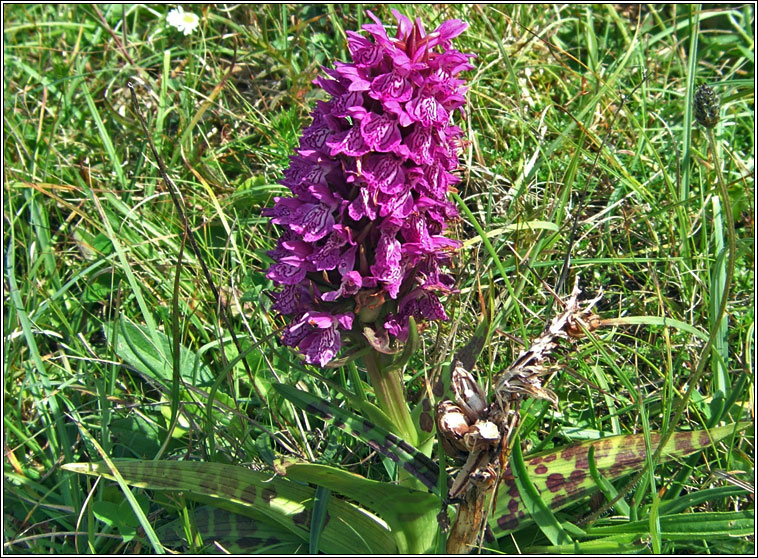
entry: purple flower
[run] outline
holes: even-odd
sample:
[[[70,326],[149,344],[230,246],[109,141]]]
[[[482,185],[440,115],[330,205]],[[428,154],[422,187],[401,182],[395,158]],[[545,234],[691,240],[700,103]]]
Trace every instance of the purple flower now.
[[[447,200],[448,188],[460,180],[451,172],[458,167],[458,147],[462,129],[449,123],[454,112],[465,104],[465,82],[455,76],[472,68],[469,55],[453,49],[450,42],[468,27],[460,20],[446,21],[429,34],[418,19],[414,22],[393,9],[398,24],[395,36],[390,37],[378,17],[368,12],[373,23],[362,26],[367,36],[347,31],[351,63],[338,62],[313,82],[331,97],[326,101],[319,101],[281,183],[289,188],[293,196],[274,198],[274,206],[263,211],[283,231],[276,247],[267,254],[274,260],[266,275],[282,288],[275,296],[274,310],[290,318],[281,341],[300,350],[307,362],[323,366],[335,358],[345,341],[357,342],[364,327],[374,328],[377,337],[407,339],[410,316],[418,322],[448,319],[438,297],[453,289],[453,277],[441,271],[460,244],[444,236],[448,223],[457,217],[456,207]]]

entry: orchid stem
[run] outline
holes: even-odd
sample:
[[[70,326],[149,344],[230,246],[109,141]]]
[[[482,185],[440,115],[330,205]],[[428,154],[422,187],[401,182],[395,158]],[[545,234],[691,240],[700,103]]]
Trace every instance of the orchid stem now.
[[[381,410],[388,416],[395,428],[395,434],[414,446],[417,440],[416,430],[406,402],[404,386],[400,370],[383,370],[380,361],[380,355],[374,351],[370,351],[363,358],[372,386],[374,390]]]

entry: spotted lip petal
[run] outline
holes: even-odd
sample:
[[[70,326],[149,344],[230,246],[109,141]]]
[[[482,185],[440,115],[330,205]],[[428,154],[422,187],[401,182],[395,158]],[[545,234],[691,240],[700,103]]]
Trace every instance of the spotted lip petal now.
[[[444,236],[448,223],[457,217],[455,206],[447,200],[448,188],[459,180],[452,172],[458,165],[458,143],[462,130],[449,122],[454,111],[464,106],[466,86],[457,76],[471,67],[471,56],[453,49],[451,41],[466,29],[466,23],[454,19],[441,24],[428,34],[419,18],[413,21],[393,9],[398,26],[390,34],[371,11],[362,33],[346,32],[351,62],[337,62],[312,82],[330,97],[318,102],[280,183],[291,190],[291,197],[275,198],[273,206],[262,213],[284,230],[275,248],[266,253],[274,260],[266,276],[282,288],[275,298],[274,309],[290,318],[282,342],[299,349],[308,362],[322,366],[337,356],[348,331],[362,332],[368,321],[353,325],[353,314],[370,321],[377,337],[407,338],[409,320],[447,320],[439,296],[451,291],[453,279],[439,269],[451,263],[450,252],[460,244]]]

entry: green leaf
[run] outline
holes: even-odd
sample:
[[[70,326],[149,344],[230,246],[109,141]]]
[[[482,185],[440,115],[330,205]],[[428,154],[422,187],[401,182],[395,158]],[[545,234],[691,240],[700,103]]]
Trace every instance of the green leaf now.
[[[103,449],[101,445],[92,436],[83,424],[78,424],[79,431],[88,443],[92,445],[104,461],[99,463],[99,467],[102,472],[102,476],[106,476],[116,481],[123,494],[125,501],[140,524],[155,553],[160,554],[167,553],[159,540],[151,523],[149,522],[140,502],[134,494],[128,488],[128,483],[115,465],[115,460],[111,459]],[[61,468],[66,469],[65,463]],[[71,465],[76,468],[76,463]]]
[[[425,455],[411,445],[394,434],[383,428],[313,395],[285,384],[274,384],[274,388],[283,396],[297,406],[329,423],[333,424],[368,445],[373,449],[391,460],[423,483],[430,491],[439,495],[437,481],[439,470],[438,466]]]
[[[170,339],[160,331],[150,333],[146,327],[134,323],[127,318],[123,316],[117,323],[118,328],[115,334],[112,325],[106,325],[105,334],[117,354],[129,364],[146,376],[155,380],[165,386],[170,385],[173,375],[172,352],[172,345]],[[184,347],[180,347],[180,374],[183,380],[192,386],[209,386],[213,384],[215,377],[208,366],[204,364],[197,354]],[[158,346],[152,341],[157,338]]]
[[[662,515],[671,515],[701,504],[711,500],[720,500],[729,497],[748,493],[746,489],[735,486],[722,486],[720,487],[700,490],[687,494],[678,496],[676,499],[661,503],[659,507],[659,513]]]
[[[525,457],[525,465],[528,476],[543,501],[551,510],[556,511],[576,502],[599,489],[590,476],[588,454],[590,447],[594,447],[594,455],[597,471],[611,481],[621,478],[638,470],[646,459],[646,448],[643,434],[615,436],[575,444]],[[490,519],[490,525],[497,537],[523,528],[534,522],[519,494],[519,490],[510,465],[504,471],[494,512]],[[751,427],[752,423],[744,422],[707,430],[674,433],[661,454],[661,463],[691,454],[733,434],[737,430]],[[652,448],[657,447],[661,436],[654,432],[651,436]]]
[[[276,467],[290,478],[328,488],[334,492],[355,500],[364,507],[374,512],[387,523],[397,542],[399,553],[427,553],[433,548],[438,528],[436,516],[440,509],[440,499],[432,494],[406,487],[373,480],[330,466],[297,461],[288,459],[279,461]]]
[[[530,480],[521,451],[518,438],[513,446],[511,465],[515,474],[515,479],[522,502],[529,514],[548,539],[555,545],[572,545],[573,541],[563,528],[540,496],[540,494]]]
[[[684,513],[660,517],[661,539],[674,540],[710,539],[748,536],[754,534],[754,510],[745,510],[737,512],[708,512]],[[594,527],[587,529],[588,535],[633,534],[649,536],[649,529],[648,520],[643,520],[616,525]]]
[[[120,523],[119,512],[120,514],[119,507],[115,502],[103,501],[95,501],[92,506],[92,510],[95,517],[110,527],[115,527]]]
[[[625,553],[639,553],[640,547],[638,535],[626,535],[615,535],[594,540],[573,543],[564,545],[534,546],[528,547],[523,550],[527,553],[538,554],[570,554],[575,555],[580,554],[613,555]]]
[[[414,317],[409,315],[408,336],[402,351],[401,355],[385,368],[385,372],[403,369],[412,357],[417,352],[420,343],[417,326]]]
[[[189,516],[194,528],[204,543],[204,553],[218,552],[219,547],[232,554],[291,554],[302,553],[305,546],[301,538],[295,534],[284,530],[277,525],[253,520],[248,517],[209,505],[204,505],[189,511]],[[165,546],[190,548],[183,526],[183,519],[178,519],[161,527],[158,532]]]
[[[313,488],[272,476],[269,472],[257,472],[237,466],[218,463],[128,460],[114,460],[114,464],[125,482],[130,485],[155,490],[179,491],[187,498],[206,503],[243,515],[282,533],[297,535],[307,548],[315,492]],[[396,552],[396,545],[389,531],[378,522],[354,505],[333,497],[328,504],[328,515],[320,540],[320,549],[326,553],[343,554],[362,553],[379,554]],[[113,478],[108,465],[101,463],[65,464],[64,469],[78,473]]]
[[[612,501],[618,494],[616,490],[610,482],[602,475],[598,472],[594,457],[594,446],[590,446],[588,453],[588,462],[590,475],[598,487],[603,493],[607,501]],[[626,501],[621,498],[614,506],[617,512],[622,515],[628,517],[630,513],[630,508]]]
[[[331,494],[330,490],[321,486],[317,486],[315,494],[315,501],[312,514],[310,530],[309,551],[310,554],[318,554],[320,536],[324,526],[325,521],[328,515],[327,507]]]
[[[313,371],[309,371],[310,374],[326,384],[332,389],[341,394],[349,403],[353,408],[358,410],[362,415],[366,416],[369,420],[388,431],[392,429],[394,425],[387,415],[380,408],[364,398],[343,387],[336,382]],[[360,383],[360,378],[356,380]]]

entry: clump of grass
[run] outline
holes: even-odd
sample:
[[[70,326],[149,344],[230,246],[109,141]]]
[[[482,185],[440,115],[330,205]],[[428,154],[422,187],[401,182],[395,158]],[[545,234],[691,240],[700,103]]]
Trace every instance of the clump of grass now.
[[[364,390],[361,370],[347,366],[323,383],[278,344],[264,272],[275,236],[259,212],[286,189],[276,184],[315,100],[310,83],[323,66],[345,57],[344,30],[358,28],[365,16],[357,6],[192,6],[202,20],[198,32],[185,37],[165,24],[166,7],[13,5],[5,9],[4,152],[5,337],[4,386],[6,551],[11,552],[151,552],[172,538],[163,528],[179,518],[193,551],[203,549],[184,498],[134,489],[135,500],[125,509],[121,490],[107,482],[91,482],[62,469],[60,465],[109,457],[197,460],[267,467],[276,455],[295,455],[345,467],[373,479],[393,479],[392,467],[339,431],[316,423],[290,405],[270,386],[277,381],[303,386],[326,399],[338,399],[339,389]],[[752,418],[754,334],[754,188],[753,7],[698,8],[654,5],[625,12],[611,6],[469,6],[405,6],[408,16],[418,10],[430,27],[453,16],[470,22],[459,49],[477,54],[466,118],[465,162],[458,196],[472,214],[460,222],[458,234],[465,243],[456,267],[459,293],[447,301],[453,321],[427,332],[406,378],[409,397],[424,397],[426,384],[476,328],[480,292],[497,303],[491,342],[476,365],[483,384],[503,368],[552,316],[551,300],[567,254],[587,290],[605,289],[600,314],[616,324],[562,359],[549,385],[560,401],[559,411],[538,400],[524,407],[520,435],[526,454],[612,434],[688,431]],[[647,535],[655,552],[747,552],[745,537],[676,541],[655,529],[655,510],[689,494],[724,485],[714,470],[749,479],[754,471],[752,436],[744,431],[680,463],[655,464],[630,493],[628,521],[653,518]],[[199,253],[185,248],[184,230],[130,103],[126,81],[142,84],[137,90],[152,138],[181,192]],[[706,82],[722,99],[717,121],[705,110],[707,127],[695,126],[697,86]],[[534,526],[497,542],[500,551],[546,546],[544,535]],[[697,512],[752,509],[744,491],[697,503]],[[560,519],[577,522],[592,512],[586,501],[561,511]],[[200,276],[202,258],[220,290],[220,305]],[[129,519],[140,508],[157,538]],[[241,343],[234,348],[224,312]],[[389,21],[389,7],[378,6],[377,15]],[[607,517],[595,525],[618,523]]]

